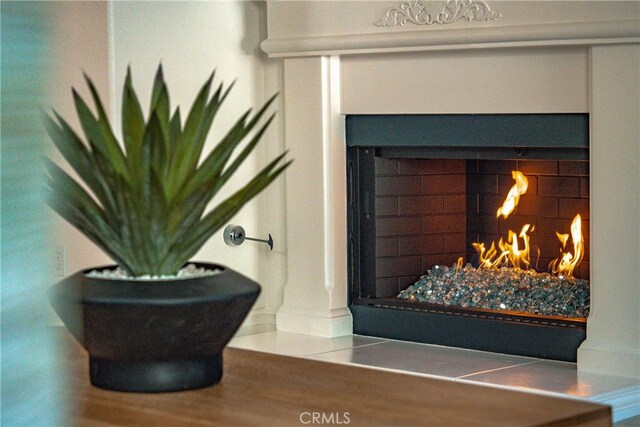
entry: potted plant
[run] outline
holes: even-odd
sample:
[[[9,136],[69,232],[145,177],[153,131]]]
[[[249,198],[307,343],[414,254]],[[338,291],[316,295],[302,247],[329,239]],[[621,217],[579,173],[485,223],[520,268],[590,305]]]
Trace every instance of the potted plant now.
[[[148,116],[145,120],[128,68],[122,95],[122,146],[117,140],[92,81],[85,75],[95,106],[96,116],[74,89],[73,98],[86,143],[57,113],[45,119],[48,134],[63,157],[85,184],[78,183],[53,162],[48,161],[49,206],[104,250],[118,264],[79,272],[56,284],[51,291],[52,305],[69,330],[89,352],[91,383],[98,387],[120,391],[157,392],[193,389],[216,384],[222,377],[222,350],[243,321],[260,292],[258,284],[222,265],[194,262],[183,268],[209,238],[248,202],[282,173],[290,163],[284,160],[285,153],[277,157],[243,187],[207,212],[207,205],[253,150],[275,116],[264,117],[275,96],[253,115],[250,110],[240,117],[215,148],[200,160],[212,122],[233,85],[226,88],[221,83],[210,97],[214,73],[203,85],[184,121],[178,108],[171,112],[167,88],[160,65],[154,80]],[[246,139],[246,143],[233,158],[234,150]]]

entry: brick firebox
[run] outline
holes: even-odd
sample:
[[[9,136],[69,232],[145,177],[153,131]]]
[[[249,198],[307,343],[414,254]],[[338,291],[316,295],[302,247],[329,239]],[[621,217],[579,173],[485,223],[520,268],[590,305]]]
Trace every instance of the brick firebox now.
[[[375,162],[376,208],[376,291],[377,296],[393,296],[415,282],[417,278],[434,265],[453,265],[460,256],[472,262],[476,259],[471,243],[481,241],[487,244],[507,236],[509,229],[519,232],[523,224],[530,223],[536,227],[531,234],[532,258],[539,271],[546,271],[550,261],[558,256],[561,248],[554,232],[568,233],[571,221],[578,212],[582,216],[586,253],[582,263],[575,272],[576,276],[589,280],[589,196],[588,161],[524,160],[394,159],[377,157]],[[527,193],[521,197],[517,210],[506,220],[496,217],[495,213],[513,184],[511,170],[520,170],[528,177],[529,185]]]

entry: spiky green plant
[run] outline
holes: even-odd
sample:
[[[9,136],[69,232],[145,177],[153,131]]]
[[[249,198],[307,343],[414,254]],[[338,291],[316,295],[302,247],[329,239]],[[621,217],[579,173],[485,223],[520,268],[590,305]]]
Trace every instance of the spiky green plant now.
[[[51,192],[49,204],[56,212],[98,245],[122,268],[134,276],[175,274],[202,246],[208,239],[249,201],[280,175],[291,162],[284,162],[285,152],[274,159],[243,187],[209,211],[205,212],[208,204],[253,150],[274,118],[275,113],[262,120],[275,95],[254,115],[250,109],[238,119],[214,149],[200,162],[206,138],[216,115],[234,84],[224,89],[222,82],[210,98],[209,96],[215,71],[203,85],[183,123],[179,107],[171,114],[168,92],[160,65],[155,76],[148,117],[145,121],[138,98],[133,88],[130,69],[127,70],[122,99],[122,129],[123,145],[119,144],[110,124],[97,91],[90,78],[85,76],[97,113],[96,117],[74,89],[73,98],[86,143],[72,129],[54,110],[55,120],[48,115],[45,119],[47,132],[64,158],[84,182],[83,187],[52,161],[48,161],[48,186]],[[247,144],[232,158],[233,151],[245,140]]]

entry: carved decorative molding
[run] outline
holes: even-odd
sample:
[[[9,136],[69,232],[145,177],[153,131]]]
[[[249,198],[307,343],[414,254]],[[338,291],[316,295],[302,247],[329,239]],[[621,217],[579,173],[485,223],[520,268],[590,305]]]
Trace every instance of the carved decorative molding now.
[[[381,20],[374,23],[375,26],[384,27],[404,26],[408,22],[418,25],[447,24],[451,24],[463,19],[467,21],[489,21],[499,19],[501,15],[493,11],[485,1],[477,0],[416,0],[409,2],[404,2],[399,7],[389,9]]]

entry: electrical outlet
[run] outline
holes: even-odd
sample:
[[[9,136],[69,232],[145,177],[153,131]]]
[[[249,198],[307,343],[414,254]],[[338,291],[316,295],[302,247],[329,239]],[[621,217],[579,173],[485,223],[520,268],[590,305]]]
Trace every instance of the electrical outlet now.
[[[56,276],[63,277],[65,276],[66,272],[65,258],[65,254],[64,245],[61,244],[56,247],[55,254],[55,260],[54,267]]]

